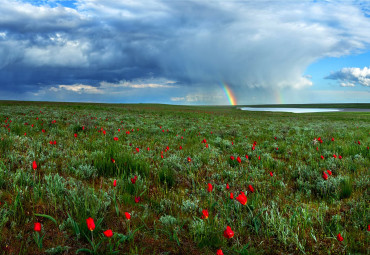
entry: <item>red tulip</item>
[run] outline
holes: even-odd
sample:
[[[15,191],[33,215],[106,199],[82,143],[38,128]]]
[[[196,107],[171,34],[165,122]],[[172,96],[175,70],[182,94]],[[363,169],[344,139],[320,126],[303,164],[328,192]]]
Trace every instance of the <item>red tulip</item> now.
[[[229,239],[233,237],[234,236],[234,232],[232,230],[230,226],[227,226],[225,232],[224,230],[224,235],[223,233],[224,237],[225,237]]]
[[[337,157],[334,153],[333,156],[334,158],[338,158]]]
[[[41,223],[37,222],[35,223],[34,224],[34,231],[39,232],[41,231]]]
[[[114,141],[118,141],[119,140],[118,137],[114,137],[114,139],[113,137]]]
[[[180,145],[179,150],[182,150],[182,146],[181,147]]]
[[[131,178],[132,185],[133,184],[135,184],[137,180],[137,176],[133,177],[135,178]]]
[[[254,190],[254,189],[252,185],[249,185],[248,188],[253,194]]]
[[[234,197],[233,193],[230,193],[230,199],[233,199]]]
[[[238,155],[237,159],[238,163],[241,163],[241,159]]]
[[[129,219],[130,221],[131,217],[130,213],[126,212],[125,211],[125,216],[128,221]]]
[[[33,170],[36,170],[37,168],[37,166],[36,161],[33,161],[32,166]]]
[[[191,162],[191,158],[189,157],[187,157],[187,161],[190,162]]]
[[[226,185],[226,189],[228,190],[230,188],[228,182]]]
[[[317,152],[319,149],[317,146],[316,148]]]
[[[139,203],[141,199],[140,197],[136,197],[135,195],[135,203]]]
[[[330,140],[333,141],[334,141],[334,137]]]
[[[247,202],[247,198],[244,192],[243,193],[242,191],[236,199],[238,201],[243,205],[245,205]]]
[[[230,159],[233,160],[235,159],[234,156],[230,156]]]
[[[216,255],[224,255],[223,251],[220,249],[218,250],[217,251]]]
[[[258,156],[258,160],[261,160],[261,156]]]
[[[113,186],[116,187],[117,183],[117,180],[114,180],[113,182]]]
[[[76,134],[75,132],[74,137],[77,138],[77,133]]]
[[[254,145],[253,147],[252,145],[252,151],[256,150],[255,149]]]
[[[327,180],[328,178],[328,176],[324,171],[322,176],[324,180]]]
[[[339,159],[342,159],[342,157],[343,156],[339,155]]]
[[[213,187],[211,183],[208,183],[208,192],[211,192],[213,189]]]
[[[139,148],[136,148],[136,152],[138,153],[139,152]]]
[[[95,228],[94,220],[90,217],[87,219],[86,220],[87,226],[90,231],[93,231]]]
[[[330,170],[327,170],[327,172],[331,177],[332,173]]]
[[[115,159],[111,158],[111,162],[114,163],[115,163]]]
[[[274,137],[275,140],[277,140],[277,137]]]
[[[358,142],[359,146],[361,144],[359,140]]]
[[[321,155],[321,159],[324,159],[324,157],[325,156]]]
[[[208,148],[209,148],[209,145],[207,143],[205,147]]]
[[[341,242],[345,239],[341,236],[340,232],[337,236],[337,240],[340,242]]]
[[[150,151],[150,149],[151,148],[147,147],[147,151]]]
[[[106,135],[106,130],[103,130],[103,134]]]
[[[113,234],[112,230],[109,229],[103,232],[103,233],[106,237],[110,238],[114,235]]]
[[[367,230],[368,231],[370,231],[370,225],[369,223]]]
[[[202,211],[202,215],[203,214],[201,218],[204,219],[208,219],[209,214],[207,209],[203,209]]]
[[[270,176],[273,177],[273,173],[271,172],[270,171]]]

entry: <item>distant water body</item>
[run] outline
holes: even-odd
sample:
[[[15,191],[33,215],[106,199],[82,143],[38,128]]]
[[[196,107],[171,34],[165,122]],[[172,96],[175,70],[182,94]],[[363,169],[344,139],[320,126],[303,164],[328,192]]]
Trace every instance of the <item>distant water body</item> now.
[[[355,112],[356,111],[370,111],[370,109],[339,109],[329,108],[331,109],[325,108],[262,108],[246,107],[242,107],[239,109],[249,111],[261,111],[280,112],[300,113],[307,113],[326,112],[330,112],[347,111],[345,112],[351,111]]]

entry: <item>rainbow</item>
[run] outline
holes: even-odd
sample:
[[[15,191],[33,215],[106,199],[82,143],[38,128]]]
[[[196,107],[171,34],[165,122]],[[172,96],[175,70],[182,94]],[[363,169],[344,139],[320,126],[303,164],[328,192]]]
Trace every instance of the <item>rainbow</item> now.
[[[278,90],[275,90],[275,102],[278,104],[284,104],[284,100],[282,92]]]
[[[235,96],[233,92],[229,86],[226,82],[221,82],[221,85],[230,104],[231,105],[237,105],[237,101]]]

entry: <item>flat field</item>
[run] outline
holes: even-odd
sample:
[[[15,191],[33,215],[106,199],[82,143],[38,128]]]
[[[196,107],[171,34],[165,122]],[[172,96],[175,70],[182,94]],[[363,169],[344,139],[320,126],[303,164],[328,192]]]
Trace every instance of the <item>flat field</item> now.
[[[131,105],[19,102],[0,102],[0,249],[6,254],[216,254],[221,248],[224,254],[368,254],[370,231],[370,213],[369,209],[370,191],[370,112],[344,112],[299,114],[240,111],[234,107],[211,107],[156,105],[143,104]]]

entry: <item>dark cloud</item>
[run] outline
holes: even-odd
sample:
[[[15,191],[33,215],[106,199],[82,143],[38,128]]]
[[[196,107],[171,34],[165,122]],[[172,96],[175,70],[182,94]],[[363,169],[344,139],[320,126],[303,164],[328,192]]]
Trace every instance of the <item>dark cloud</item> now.
[[[338,5],[330,2],[288,1],[164,1],[157,0],[137,1],[92,0],[70,1],[37,1],[32,4],[18,1],[0,0],[0,78],[2,91],[36,92],[60,85],[82,84],[99,87],[101,82],[118,83],[123,80],[133,82],[139,79],[158,78],[175,81],[180,85],[207,89],[222,81],[227,81],[234,89],[257,88],[271,89],[290,87],[301,88],[312,84],[311,80],[302,74],[308,65],[321,58],[329,56],[339,56],[367,48],[370,42],[370,20],[363,12],[366,1],[360,6],[347,1]]]

